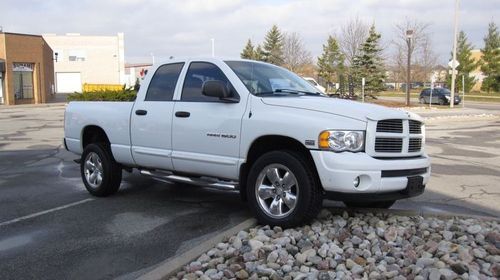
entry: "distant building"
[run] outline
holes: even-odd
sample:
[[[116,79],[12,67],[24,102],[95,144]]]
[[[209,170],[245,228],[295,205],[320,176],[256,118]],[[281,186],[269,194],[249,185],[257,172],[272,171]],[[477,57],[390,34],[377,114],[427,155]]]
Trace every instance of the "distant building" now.
[[[54,89],[54,75],[53,52],[42,36],[34,35],[0,32],[0,103],[8,105],[23,104],[34,104],[45,103],[49,100]]]
[[[137,80],[139,80],[139,85],[147,72],[152,65],[151,63],[126,63],[125,66],[126,83],[127,87],[133,86],[135,85]]]
[[[54,58],[56,93],[82,92],[82,84],[107,84],[122,85],[126,83],[124,63],[124,33],[119,33],[115,36],[83,36],[77,33],[69,33],[65,35],[43,34],[43,37],[54,51]]]
[[[479,63],[478,63],[481,59],[483,55],[483,53],[479,49],[477,50],[472,50],[471,52],[471,56],[474,60],[475,63],[477,63],[476,69],[475,69],[468,75],[474,77],[476,82],[472,88],[471,91],[480,91],[482,84],[483,80],[485,77],[483,73],[481,72]]]

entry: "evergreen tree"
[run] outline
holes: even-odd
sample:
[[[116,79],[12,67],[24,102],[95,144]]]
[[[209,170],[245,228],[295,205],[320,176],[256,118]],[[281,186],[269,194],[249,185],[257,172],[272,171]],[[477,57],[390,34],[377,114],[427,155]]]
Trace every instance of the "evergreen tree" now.
[[[481,61],[481,70],[486,77],[483,80],[481,89],[488,92],[493,91],[500,92],[500,36],[497,25],[492,22],[489,24],[488,33],[484,39],[485,47],[481,50],[483,54]]]
[[[468,41],[467,37],[464,31],[460,31],[457,41],[457,60],[460,64],[456,68],[458,75],[455,82],[455,87],[457,90],[459,92],[464,90],[462,84],[462,75],[464,76],[465,92],[470,92],[476,81],[474,77],[469,74],[477,68],[477,64],[472,57],[471,51],[473,48],[472,44]],[[447,75],[447,82],[448,88],[451,88],[451,75]]]
[[[283,55],[283,35],[276,25],[273,25],[271,29],[267,33],[263,45],[263,61],[277,65],[283,65],[284,58]]]
[[[330,84],[334,82],[339,80],[344,71],[344,62],[345,58],[340,49],[339,45],[337,41],[334,37],[330,35],[327,40],[326,45],[323,45],[323,53],[318,59],[317,65],[318,67],[319,76],[323,78],[327,83],[327,92]]]
[[[264,51],[260,45],[257,45],[257,46],[254,53],[254,59],[260,61],[264,61]]]
[[[374,97],[376,93],[384,90],[385,88],[384,82],[385,78],[385,69],[382,54],[382,50],[380,47],[379,43],[381,36],[380,34],[376,32],[374,24],[370,28],[368,38],[361,46],[359,54],[353,59],[353,78],[356,85],[361,85],[361,79],[365,77],[365,94]]]
[[[250,39],[249,38],[245,47],[242,52],[241,51],[240,57],[244,59],[255,59],[255,49]]]

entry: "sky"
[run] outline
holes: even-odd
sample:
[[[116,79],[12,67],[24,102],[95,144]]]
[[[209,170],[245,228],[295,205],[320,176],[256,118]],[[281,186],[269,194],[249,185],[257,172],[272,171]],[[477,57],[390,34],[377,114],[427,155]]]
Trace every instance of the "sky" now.
[[[407,19],[413,19],[430,24],[428,29],[432,40],[432,46],[437,55],[439,64],[446,64],[450,57],[453,39],[454,0],[299,0],[293,1],[275,0],[137,0],[0,0],[0,24],[5,32],[36,34],[53,33],[60,35],[67,33],[79,33],[83,35],[114,35],[119,32],[125,32],[125,57],[127,62],[151,62],[153,56],[157,59],[165,59],[169,57],[211,56],[211,38],[215,40],[215,56],[238,57],[249,37],[254,43],[261,43],[267,31],[275,23],[283,32],[296,32],[300,34],[307,48],[315,58],[319,56],[329,34],[340,34],[340,28],[350,19],[357,17],[369,24],[374,23],[376,28],[382,35],[382,44],[386,49],[386,57],[391,55],[391,41],[395,36],[395,25]],[[483,48],[483,38],[487,31],[488,22],[494,21],[500,26],[500,0],[460,0],[459,30],[464,30],[475,48]]]

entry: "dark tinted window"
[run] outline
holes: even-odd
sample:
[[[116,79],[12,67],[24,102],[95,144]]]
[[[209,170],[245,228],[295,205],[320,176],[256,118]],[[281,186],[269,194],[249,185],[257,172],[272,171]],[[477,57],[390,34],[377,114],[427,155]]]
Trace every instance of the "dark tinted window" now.
[[[181,71],[184,63],[177,63],[173,64],[169,64],[163,65],[157,69],[149,85],[146,95],[145,101],[171,101],[173,98],[175,88]]]
[[[220,99],[216,97],[209,97],[202,94],[203,83],[207,81],[214,80],[218,80],[224,82],[230,91],[232,96],[236,98],[237,93],[221,70],[215,65],[210,63],[202,62],[194,62],[190,64],[190,65],[186,75],[183,87],[181,99],[183,101],[190,101],[209,102],[220,101]]]

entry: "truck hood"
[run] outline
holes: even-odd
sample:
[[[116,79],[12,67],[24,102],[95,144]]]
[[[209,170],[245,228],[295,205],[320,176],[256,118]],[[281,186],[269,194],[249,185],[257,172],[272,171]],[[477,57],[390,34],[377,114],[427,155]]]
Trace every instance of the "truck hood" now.
[[[371,104],[363,103],[355,101],[324,97],[304,96],[293,96],[289,97],[269,97],[261,98],[262,102],[267,105],[294,108],[326,113],[337,115],[362,121],[388,119],[414,119],[422,121],[421,117],[413,113],[398,109],[392,109],[387,107]]]

